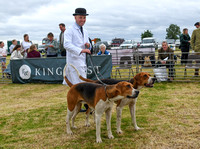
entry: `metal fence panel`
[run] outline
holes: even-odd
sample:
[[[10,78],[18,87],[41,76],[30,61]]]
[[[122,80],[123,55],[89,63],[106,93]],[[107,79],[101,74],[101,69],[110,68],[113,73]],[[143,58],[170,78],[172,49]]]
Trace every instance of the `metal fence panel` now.
[[[158,57],[159,55],[157,50],[151,48],[149,49],[144,49],[144,52],[142,48],[140,49],[119,49],[109,50],[109,51],[112,55],[112,72],[111,77],[115,79],[120,79],[127,80],[131,78],[136,74],[140,72],[147,72],[151,74],[154,77],[155,73],[154,69],[158,67],[158,61],[159,61]],[[200,53],[195,53],[191,51],[188,53],[187,52],[183,53],[179,50],[177,50],[172,53],[173,55],[173,63],[168,63],[164,66],[168,67],[166,69],[168,74],[172,75],[174,79],[174,80],[171,81],[182,82],[200,82],[200,77],[196,75],[199,73],[200,61]],[[9,67],[10,60],[7,56],[6,64],[0,63],[0,83],[11,83],[11,77],[9,74],[5,73],[5,69]],[[188,58],[189,59],[184,59],[180,57],[184,56],[181,54],[188,54]],[[167,53],[162,53],[165,54]]]
[[[159,63],[159,55],[158,50],[146,49],[143,52],[142,49],[118,49],[114,50],[109,50],[109,52],[113,55],[112,64],[113,64],[112,77],[118,79],[125,79],[123,80],[129,79],[134,75],[137,73],[142,72],[147,72],[151,74],[153,76],[155,75],[154,70],[156,68],[163,67],[162,63]],[[200,78],[198,75],[197,77],[197,72],[200,66],[200,53],[195,53],[192,51],[188,53],[186,52],[183,53],[179,50],[177,50],[171,53],[169,53],[173,56],[172,60],[166,59],[167,63],[165,65],[168,75],[168,79],[170,79],[170,75],[174,79],[170,81],[183,82],[187,81],[196,82],[200,82]],[[188,55],[188,59],[182,58],[184,54]],[[160,55],[165,54],[167,53],[160,53]],[[195,73],[195,69],[196,71],[196,76]]]

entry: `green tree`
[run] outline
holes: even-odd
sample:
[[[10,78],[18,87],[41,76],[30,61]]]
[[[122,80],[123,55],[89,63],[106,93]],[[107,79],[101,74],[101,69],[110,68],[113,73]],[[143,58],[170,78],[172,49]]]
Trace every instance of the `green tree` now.
[[[175,24],[170,24],[169,28],[166,29],[167,35],[166,34],[166,39],[179,39],[181,33],[180,28],[180,27]]]
[[[146,30],[148,31],[143,31],[145,32],[141,34],[141,39],[149,37],[153,37],[153,35],[150,30]]]

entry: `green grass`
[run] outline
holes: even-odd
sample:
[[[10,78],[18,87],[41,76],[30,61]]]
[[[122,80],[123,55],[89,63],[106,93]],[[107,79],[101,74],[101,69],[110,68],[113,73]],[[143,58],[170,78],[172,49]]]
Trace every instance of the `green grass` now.
[[[122,126],[123,134],[116,134],[116,113],[115,106],[113,107],[112,124],[112,131],[115,138],[111,140],[107,137],[106,125],[105,120],[105,114],[102,118],[101,135],[103,143],[99,144],[95,143],[95,125],[93,122],[93,116],[90,117],[91,127],[84,127],[85,119],[85,113],[80,113],[77,117],[75,123],[78,128],[76,129],[72,129],[75,135],[70,136],[66,134],[66,127],[65,122],[67,111],[67,106],[66,97],[68,88],[62,85],[55,84],[51,85],[43,84],[7,84],[0,86],[0,92],[1,96],[0,105],[0,148],[85,148],[200,148],[199,138],[200,126],[199,112],[200,107],[199,103],[200,99],[200,83],[158,83],[152,88],[144,88],[140,93],[137,104],[137,109],[136,113],[138,126],[144,128],[141,130],[135,131],[132,125],[128,106],[124,107],[122,114]]]

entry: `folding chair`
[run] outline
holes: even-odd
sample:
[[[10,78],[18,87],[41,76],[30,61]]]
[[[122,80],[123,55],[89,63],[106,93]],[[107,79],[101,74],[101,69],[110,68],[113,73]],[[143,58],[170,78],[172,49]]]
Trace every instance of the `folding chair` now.
[[[129,56],[124,56],[120,58],[120,63],[119,67],[116,68],[115,77],[116,78],[118,72],[121,79],[121,76],[120,69],[128,69],[129,71],[129,79],[132,72],[132,76],[134,73],[132,69],[131,57]]]
[[[200,69],[200,55],[189,55],[188,58],[187,63],[185,67],[184,76],[185,78],[187,75],[187,69]]]

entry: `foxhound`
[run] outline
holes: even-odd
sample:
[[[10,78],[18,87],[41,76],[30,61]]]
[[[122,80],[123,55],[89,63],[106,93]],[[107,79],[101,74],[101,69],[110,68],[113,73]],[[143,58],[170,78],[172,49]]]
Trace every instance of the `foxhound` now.
[[[134,89],[132,84],[127,82],[120,82],[116,84],[112,85],[103,85],[95,83],[85,82],[80,83],[76,84],[73,85],[67,78],[65,74],[65,70],[66,68],[65,66],[64,73],[64,78],[66,82],[70,87],[70,88],[67,95],[67,105],[68,103],[67,116],[66,120],[67,132],[68,134],[72,134],[71,128],[70,125],[70,121],[72,118],[72,127],[76,127],[74,125],[74,121],[77,114],[79,113],[82,103],[87,103],[92,110],[93,108],[95,112],[96,132],[96,141],[97,143],[101,143],[102,141],[100,133],[101,119],[102,114],[105,112],[106,114],[106,121],[107,125],[108,137],[110,139],[114,138],[112,134],[111,127],[111,119],[112,109],[114,102],[120,100],[136,98],[140,92]]]

